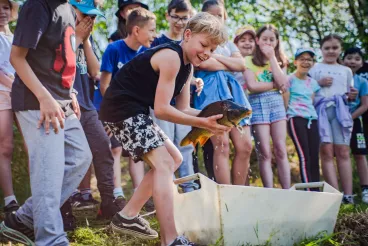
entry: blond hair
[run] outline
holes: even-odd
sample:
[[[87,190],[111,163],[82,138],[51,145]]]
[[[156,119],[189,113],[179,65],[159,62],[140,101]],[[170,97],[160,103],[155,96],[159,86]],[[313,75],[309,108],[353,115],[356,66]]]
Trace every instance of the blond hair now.
[[[146,9],[141,7],[140,7],[132,9],[128,12],[128,16],[126,22],[126,29],[128,34],[132,34],[133,27],[136,26],[142,27],[148,23],[148,21],[152,20],[156,21],[156,17],[153,13]]]
[[[225,43],[228,39],[228,34],[225,27],[218,18],[210,14],[205,12],[201,12],[192,17],[188,22],[185,29],[189,29],[192,33],[197,34],[208,34],[209,38],[213,42],[216,44],[220,45]]]

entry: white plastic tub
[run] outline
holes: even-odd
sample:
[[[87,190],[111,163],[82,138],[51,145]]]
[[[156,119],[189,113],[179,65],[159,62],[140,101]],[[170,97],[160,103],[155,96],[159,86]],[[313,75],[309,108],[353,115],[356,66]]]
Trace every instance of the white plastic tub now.
[[[342,197],[341,193],[326,183],[322,182],[305,184],[296,184],[290,190],[270,189],[255,187],[223,185],[219,185],[201,174],[197,174],[183,178],[175,180],[175,185],[189,180],[200,179],[201,189],[189,193],[179,194],[178,189],[174,190],[175,212],[175,221],[179,234],[184,234],[192,241],[203,244],[215,244],[220,238],[224,244],[231,246],[251,244],[263,244],[268,241],[273,245],[292,245],[304,238],[314,236],[323,230],[331,234],[334,228]],[[301,189],[307,188],[320,187],[323,192],[308,192]]]

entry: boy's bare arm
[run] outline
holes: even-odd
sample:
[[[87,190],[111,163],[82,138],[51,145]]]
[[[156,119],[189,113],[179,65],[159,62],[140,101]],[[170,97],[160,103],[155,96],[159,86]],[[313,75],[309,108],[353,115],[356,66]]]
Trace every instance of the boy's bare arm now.
[[[38,79],[29,65],[26,58],[28,52],[28,48],[19,47],[13,45],[11,52],[10,61],[17,73],[20,78],[36,97],[40,104],[40,111],[41,115],[38,124],[39,129],[44,122],[45,131],[48,135],[49,132],[50,124],[51,123],[55,133],[58,133],[58,121],[61,128],[64,128],[64,123],[63,118],[65,118],[65,114],[60,106],[48,91],[42,84]]]
[[[221,134],[231,129],[231,128],[218,124],[217,121],[223,115],[217,115],[206,118],[201,118],[189,115],[178,110],[170,105],[175,86],[175,80],[180,68],[180,60],[178,54],[171,50],[163,50],[156,53],[151,59],[151,63],[154,70],[160,74],[160,75],[156,91],[154,106],[154,112],[157,118],[175,123],[203,128],[205,128],[216,134]],[[179,98],[179,104],[185,104],[181,100]],[[184,102],[189,99],[183,98]],[[189,91],[189,88],[185,89]]]
[[[176,98],[176,108],[180,111],[184,113],[189,115],[196,116],[200,113],[200,111],[196,109],[190,107],[190,86],[193,76],[193,69],[192,67],[192,71],[182,91]]]
[[[227,71],[228,69],[225,65],[214,58],[210,57],[209,59],[201,63],[201,65],[199,67],[200,70],[211,71],[219,71],[223,70]]]
[[[366,96],[361,96],[361,101],[360,105],[352,114],[352,118],[353,120],[359,117],[367,111],[368,107],[368,95],[364,95]]]
[[[240,52],[234,52],[231,57],[228,57],[221,55],[214,54],[213,57],[214,58],[221,63],[228,68],[226,69],[233,72],[244,72],[246,68],[244,59],[241,55]]]
[[[87,68],[88,72],[91,77],[95,77],[99,74],[100,66],[99,62],[93,50],[92,45],[89,39],[86,39],[83,44],[83,47],[86,58],[87,64]]]
[[[102,96],[104,96],[108,87],[109,87],[111,79],[112,79],[112,74],[108,72],[103,71],[102,73],[101,71],[100,84],[100,89]]]

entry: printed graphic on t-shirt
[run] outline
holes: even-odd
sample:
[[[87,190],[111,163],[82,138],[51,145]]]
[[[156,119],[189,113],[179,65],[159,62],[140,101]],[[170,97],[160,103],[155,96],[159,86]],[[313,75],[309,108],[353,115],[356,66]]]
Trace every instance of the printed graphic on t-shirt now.
[[[84,50],[83,48],[78,48],[77,51],[77,66],[79,70],[81,75],[86,74],[87,74],[87,64],[85,55]]]
[[[62,83],[62,87],[70,89],[74,81],[75,75],[76,64],[75,43],[75,32],[73,26],[68,26],[65,30],[63,35],[65,40],[56,48],[55,52],[54,71],[61,73]]]
[[[366,145],[364,133],[359,133],[355,134],[357,135],[357,148],[360,149],[365,149],[366,147]]]
[[[118,69],[120,69],[125,65],[121,62],[119,62],[117,65]]]

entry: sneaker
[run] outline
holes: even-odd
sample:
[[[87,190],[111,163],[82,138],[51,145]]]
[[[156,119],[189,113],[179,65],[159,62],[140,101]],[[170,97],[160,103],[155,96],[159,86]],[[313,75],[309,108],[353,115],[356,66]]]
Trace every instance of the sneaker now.
[[[71,201],[69,200],[67,200],[60,209],[63,221],[64,229],[64,231],[74,231],[76,228],[76,219],[72,211]]]
[[[20,221],[18,219],[16,216],[15,211],[11,213],[7,214],[4,221],[0,224],[0,233],[4,236],[9,239],[23,244],[27,246],[35,246],[34,240],[35,242],[34,230],[30,228],[25,225]]]
[[[355,204],[354,199],[354,195],[343,195],[342,203],[345,204]]]
[[[199,245],[189,241],[186,237],[182,236],[178,236],[169,246],[199,246]]]
[[[362,202],[368,204],[368,189],[363,189],[362,192]]]
[[[110,224],[113,231],[118,233],[125,234],[126,234],[143,239],[154,239],[158,237],[158,233],[155,230],[151,229],[149,225],[147,225],[148,222],[139,216],[134,217],[134,218],[129,220],[124,218],[118,213],[113,217],[111,224]]]
[[[11,201],[8,205],[4,207],[4,211],[5,215],[9,214],[18,210],[20,206],[19,205],[14,199],[13,201]]]
[[[99,204],[99,202],[92,197],[92,194],[89,194],[88,199],[83,199],[82,195],[79,193],[77,194],[71,198],[71,203],[73,210],[79,211],[80,210],[92,210],[97,208]]]
[[[145,203],[145,204],[143,208],[144,211],[148,213],[151,213],[155,211],[155,208],[154,203],[152,197]]]
[[[120,209],[121,210],[126,206],[127,202],[125,198],[126,197],[121,196],[117,196],[119,197],[115,198],[114,202]]]
[[[111,201],[107,202],[102,202],[98,211],[97,216],[97,220],[108,220],[107,223],[109,223],[115,214],[121,211],[120,207],[114,202],[116,201],[111,199]]]

